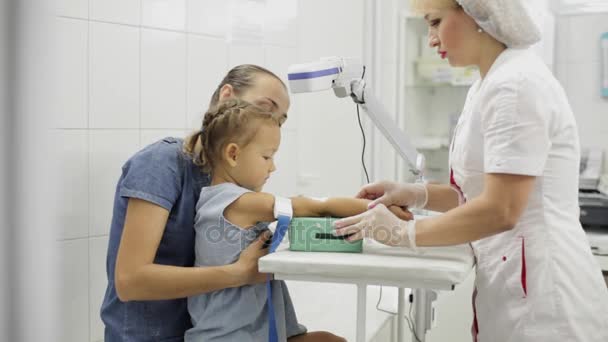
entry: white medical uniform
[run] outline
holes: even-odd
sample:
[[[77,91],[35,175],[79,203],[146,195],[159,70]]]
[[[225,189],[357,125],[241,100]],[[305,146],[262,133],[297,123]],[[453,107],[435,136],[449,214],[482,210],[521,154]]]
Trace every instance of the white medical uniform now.
[[[536,181],[527,206],[516,226],[511,230],[472,243],[477,262],[476,291],[474,298],[476,317],[474,339],[480,342],[554,342],[559,341],[608,342],[608,292],[597,261],[591,253],[589,244],[579,222],[578,189],[579,153],[579,140],[575,120],[563,89],[540,59],[528,50],[507,49],[497,59],[484,79],[471,87],[452,142],[450,157],[453,186],[461,191],[465,201],[479,196],[484,188],[484,173],[499,173],[536,176]]]

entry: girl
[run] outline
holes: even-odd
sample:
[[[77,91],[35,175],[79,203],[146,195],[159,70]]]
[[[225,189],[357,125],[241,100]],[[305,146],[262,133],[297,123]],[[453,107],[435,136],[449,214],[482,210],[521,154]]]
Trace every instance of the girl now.
[[[206,113],[198,138],[201,147],[197,152],[192,144],[193,160],[212,176],[211,185],[202,189],[197,206],[195,222],[195,266],[206,267],[216,267],[235,263],[241,252],[267,230],[267,223],[274,220],[273,210],[274,196],[260,191],[275,168],[273,157],[280,145],[280,127],[287,117],[283,114],[277,114],[239,100],[228,100]],[[189,297],[188,306],[194,327],[186,332],[186,341],[264,341],[268,339],[267,300],[267,290],[264,283],[231,288]],[[285,282],[276,280],[271,282],[279,341],[345,341],[331,333],[306,333],[306,329],[298,323]],[[302,197],[292,198],[294,216],[331,216],[342,217],[361,213],[367,209],[368,200],[348,198],[336,198],[320,201]],[[397,207],[391,207],[394,212],[404,218],[411,218],[410,214]]]

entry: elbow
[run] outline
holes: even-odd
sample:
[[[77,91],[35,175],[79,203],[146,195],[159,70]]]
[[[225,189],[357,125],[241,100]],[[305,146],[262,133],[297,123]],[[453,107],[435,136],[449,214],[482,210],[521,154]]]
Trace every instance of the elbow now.
[[[498,228],[501,232],[505,232],[514,229],[518,222],[519,216],[514,213],[514,211],[507,207],[508,208],[501,208],[499,211],[499,216],[496,221],[499,227]]]
[[[128,274],[125,272],[120,272],[116,269],[115,278],[115,287],[118,298],[123,302],[127,302],[136,299],[133,296],[133,285],[134,281],[133,280],[133,276]]]

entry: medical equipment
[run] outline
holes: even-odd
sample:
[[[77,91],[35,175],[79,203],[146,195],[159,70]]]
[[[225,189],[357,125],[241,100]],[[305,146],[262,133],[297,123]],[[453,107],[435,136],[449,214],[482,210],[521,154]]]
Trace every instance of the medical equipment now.
[[[603,58],[603,67],[602,88],[602,96],[608,98],[608,32],[605,32],[601,37],[601,43]]]
[[[363,240],[351,242],[344,239],[348,236],[335,236],[333,225],[336,219],[332,218],[300,218],[293,219],[289,228],[289,249],[293,251],[320,252],[343,252],[362,253]]]
[[[357,59],[351,58],[330,57],[324,58],[317,62],[293,65],[288,68],[288,79],[291,92],[296,93],[313,92],[332,89],[337,97],[341,98],[349,96],[365,110],[374,124],[393,146],[405,161],[410,164],[410,171],[421,179],[424,175],[425,163],[424,155],[418,153],[411,143],[397,125],[367,85],[364,79],[365,67]]]

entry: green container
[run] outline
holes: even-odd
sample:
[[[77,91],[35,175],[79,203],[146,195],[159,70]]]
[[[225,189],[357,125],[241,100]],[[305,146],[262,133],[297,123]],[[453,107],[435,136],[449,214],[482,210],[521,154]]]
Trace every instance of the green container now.
[[[288,232],[290,245],[289,249],[293,251],[322,252],[339,252],[362,253],[362,240],[351,242],[347,241],[343,236],[335,236],[334,232],[333,223],[338,219],[332,218],[298,217],[291,220]]]

